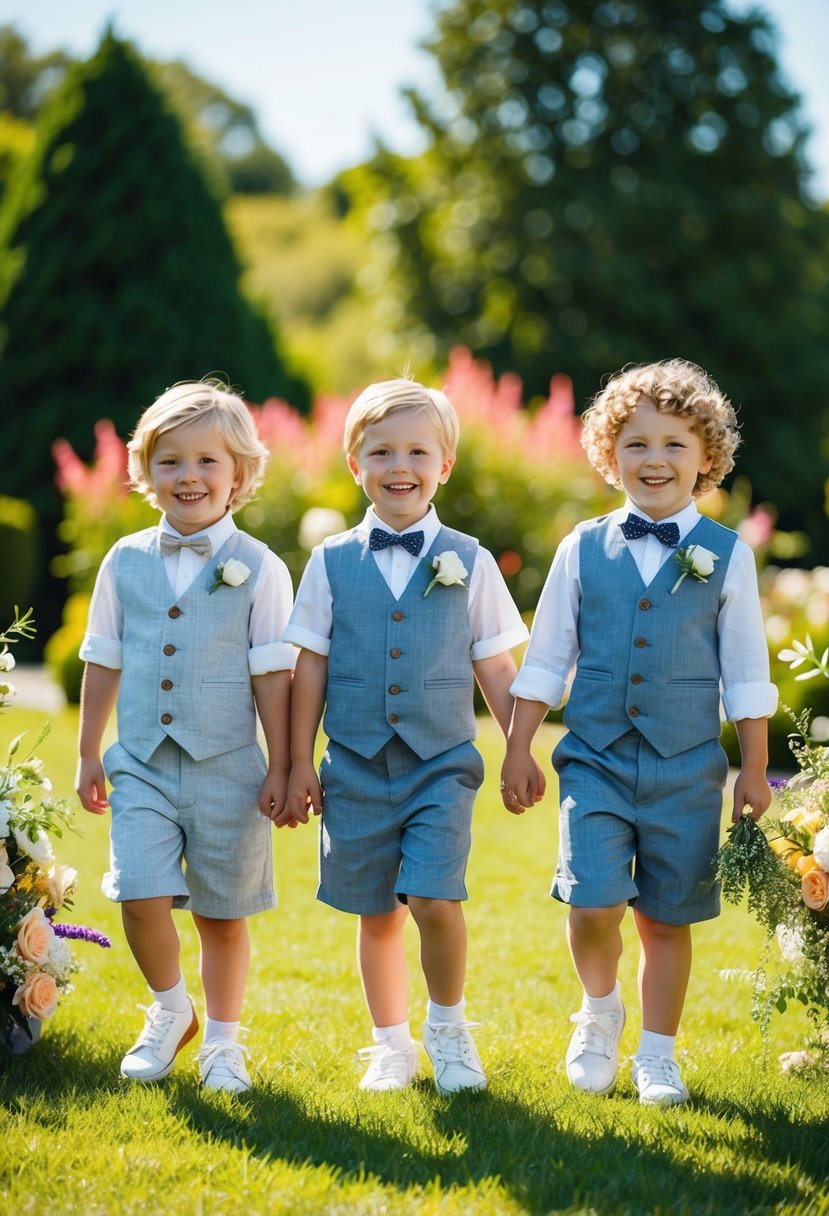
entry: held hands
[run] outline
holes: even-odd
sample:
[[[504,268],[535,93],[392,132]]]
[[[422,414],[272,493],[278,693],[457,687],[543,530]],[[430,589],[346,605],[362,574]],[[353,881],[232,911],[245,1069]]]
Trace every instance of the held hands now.
[[[93,814],[104,815],[109,805],[106,793],[106,779],[101,761],[96,757],[82,757],[78,762],[75,785],[76,792],[84,809]]]
[[[288,775],[284,769],[269,769],[260,790],[258,803],[261,814],[275,822],[284,809],[286,798]]]
[[[308,823],[311,814],[318,816],[322,813],[323,793],[313,762],[303,762],[292,766],[287,788],[287,796],[284,809],[280,815],[272,817],[274,824],[277,828],[286,826],[294,828],[300,823]]]
[[[504,807],[511,813],[517,815],[523,814],[525,810],[542,800],[546,789],[546,777],[529,750],[519,750],[508,745],[506,757],[501,772],[501,794]]]

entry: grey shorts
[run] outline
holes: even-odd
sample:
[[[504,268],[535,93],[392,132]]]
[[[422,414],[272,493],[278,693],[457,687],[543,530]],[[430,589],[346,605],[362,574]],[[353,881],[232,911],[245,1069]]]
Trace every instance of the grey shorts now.
[[[395,910],[408,896],[452,900],[466,900],[465,872],[471,844],[471,824],[474,799],[484,777],[482,759],[471,741],[424,761],[396,736],[369,760],[334,742],[329,742],[319,773],[324,792],[320,837],[320,878],[317,899],[341,910],[370,916]]]
[[[552,756],[559,780],[560,802],[560,837],[558,863],[552,890],[553,896],[573,906],[595,908],[630,902],[653,920],[681,926],[712,918],[719,914],[719,886],[712,881],[712,862],[718,848],[723,801],[722,794],[728,771],[727,758],[718,740],[709,741],[672,758],[662,758],[638,732],[631,731],[600,753],[570,732],[563,737]]]
[[[272,823],[258,812],[258,795],[267,768],[258,743],[196,762],[169,738],[158,747],[147,764],[138,760],[117,742],[103,756],[107,778],[112,786],[110,868],[102,880],[102,892],[115,902],[171,896],[175,907],[186,908],[202,916],[220,919],[241,918],[275,906],[271,847]]]

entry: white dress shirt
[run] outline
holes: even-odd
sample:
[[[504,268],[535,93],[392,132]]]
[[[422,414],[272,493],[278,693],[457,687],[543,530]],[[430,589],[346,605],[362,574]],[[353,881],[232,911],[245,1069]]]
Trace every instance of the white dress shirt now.
[[[251,675],[261,675],[272,671],[293,670],[296,654],[293,647],[283,643],[281,636],[290,614],[293,596],[291,579],[285,563],[269,549],[263,559],[253,593],[249,635],[249,667]],[[117,594],[112,561],[125,537],[108,552],[100,567],[91,601],[87,629],[79,652],[82,660],[119,670],[122,666],[123,609]],[[185,547],[163,558],[173,601],[180,598],[208,563],[216,563],[216,554],[237,529],[232,516],[228,511],[217,523],[195,535],[210,537],[214,554],[204,557]],[[162,516],[158,529],[180,539],[194,539],[181,537]]]
[[[737,539],[725,574],[718,620],[720,671],[723,710],[728,721],[772,716],[777,706],[777,689],[769,680],[769,659],[762,618],[753,551]],[[556,709],[562,704],[579,652],[577,632],[581,591],[579,564],[579,533],[574,530],[559,544],[539,601],[524,662],[510,690],[516,697],[542,702]],[[625,541],[645,585],[649,585],[664,563],[674,558],[676,550],[664,545],[654,534]],[[701,518],[694,500],[680,512],[658,522],[674,522],[679,526],[680,546]],[[614,524],[623,521],[630,512],[649,518],[628,499],[623,508],[609,514]]]
[[[510,595],[497,564],[489,551],[480,546],[469,582],[469,622],[473,637],[471,659],[478,660],[492,657],[527,641],[528,631]],[[332,595],[325,566],[323,547],[318,545],[313,551],[302,577],[289,623],[282,640],[325,656],[329,654],[333,617]],[[424,531],[424,544],[420,556],[414,556],[396,544],[372,553],[378,569],[395,599],[399,599],[442,527],[433,506],[425,517],[402,533]],[[367,538],[373,527],[393,532],[370,507],[357,529]]]

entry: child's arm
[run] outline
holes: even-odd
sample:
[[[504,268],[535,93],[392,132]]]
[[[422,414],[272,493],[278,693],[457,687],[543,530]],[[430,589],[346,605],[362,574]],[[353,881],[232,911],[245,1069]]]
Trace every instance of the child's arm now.
[[[108,805],[105,776],[101,760],[101,743],[106,726],[116,701],[120,677],[120,670],[86,662],[81,695],[79,737],[79,759],[77,768],[75,788],[82,805],[88,811],[95,814],[104,814]]]
[[[513,698],[509,689],[518,672],[510,650],[506,650],[489,658],[472,661],[474,674],[490,712],[500,727],[505,738],[508,732],[513,706]]]
[[[759,820],[768,808],[773,797],[766,776],[768,761],[768,742],[767,719],[763,718],[745,718],[734,722],[741,753],[741,767],[735,783],[732,821],[737,822],[748,807],[754,820]]]
[[[504,806],[512,813],[519,814],[542,799],[546,788],[546,778],[531,753],[532,740],[550,708],[544,703],[516,697],[510,727],[508,732],[506,754],[501,774],[501,789]]]
[[[291,699],[291,725],[290,738],[291,766],[285,810],[282,815],[274,818],[275,825],[279,827],[309,820],[309,810],[318,816],[322,809],[322,791],[314,764],[314,748],[325,701],[328,665],[328,658],[303,647],[298,657],[293,679]]]
[[[290,759],[289,749],[291,673],[286,670],[270,672],[252,677],[253,692],[257,710],[265,738],[268,758],[268,770],[260,791],[259,808],[262,814],[274,821],[283,811],[285,806]]]

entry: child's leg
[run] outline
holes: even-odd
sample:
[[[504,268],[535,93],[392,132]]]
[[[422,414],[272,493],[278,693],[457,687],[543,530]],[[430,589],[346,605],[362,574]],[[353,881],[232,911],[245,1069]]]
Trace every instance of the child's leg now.
[[[173,922],[171,897],[158,897],[141,900],[128,900],[121,903],[122,920],[127,941],[138,966],[151,989],[157,992],[171,989],[181,979],[179,938]]]
[[[602,998],[611,993],[616,983],[618,965],[622,952],[622,941],[620,928],[627,906],[624,902],[610,907],[600,908],[570,907],[567,925],[567,938],[575,968],[585,992],[589,997]]]
[[[360,1089],[377,1092],[404,1089],[414,1079],[418,1066],[417,1046],[412,1042],[408,1018],[408,970],[405,947],[404,931],[408,910],[403,904],[390,913],[359,915],[357,946],[358,967],[365,997],[373,1023],[372,1033],[375,1046],[361,1050],[360,1055],[368,1061],[368,1068],[360,1083]]]
[[[685,1101],[689,1096],[674,1057],[675,1039],[684,1003],[691,968],[692,948],[690,925],[672,925],[652,919],[640,911],[634,911],[634,917],[641,944],[639,987],[642,1015],[642,1033],[633,1064],[633,1078],[642,1103],[648,1104],[672,1105]]]
[[[467,934],[461,901],[409,896],[409,904],[420,933],[422,966],[429,994],[426,1021],[423,1028],[424,1045],[434,1067],[436,1088],[444,1095],[467,1089],[482,1089],[486,1087],[486,1078],[465,1018],[464,986],[467,954]]]
[[[205,1088],[230,1092],[245,1092],[251,1085],[244,1058],[248,1051],[237,1040],[250,958],[250,947],[246,918],[218,919],[193,913],[193,917],[201,943],[200,973],[204,990],[207,1014],[204,1043],[199,1053],[200,1079]]]
[[[567,938],[574,964],[583,988],[582,1009],[571,1018],[576,1024],[566,1055],[566,1069],[569,1080],[575,1087],[588,1092],[606,1095],[614,1091],[618,1069],[619,1042],[626,1021],[616,977],[622,950],[621,925],[627,906],[626,902],[607,907],[599,908],[570,907],[567,925]]]

